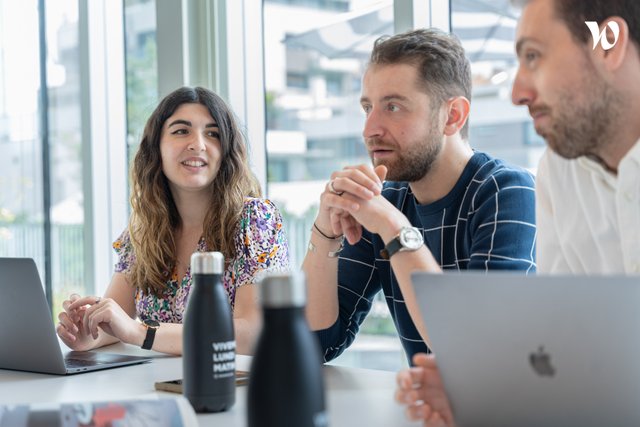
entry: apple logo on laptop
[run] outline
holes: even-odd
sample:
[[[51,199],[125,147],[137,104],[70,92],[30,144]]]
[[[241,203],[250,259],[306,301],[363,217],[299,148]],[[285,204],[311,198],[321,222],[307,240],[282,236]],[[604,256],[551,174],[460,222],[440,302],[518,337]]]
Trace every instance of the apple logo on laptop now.
[[[552,377],[555,373],[555,369],[551,363],[551,355],[544,351],[544,346],[540,346],[537,352],[531,353],[529,357],[530,363],[534,371],[540,376],[547,376]]]

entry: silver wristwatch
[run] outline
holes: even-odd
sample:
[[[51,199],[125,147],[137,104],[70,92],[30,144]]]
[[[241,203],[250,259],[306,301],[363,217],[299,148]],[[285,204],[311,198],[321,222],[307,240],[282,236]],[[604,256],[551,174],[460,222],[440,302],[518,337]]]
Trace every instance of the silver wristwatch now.
[[[398,235],[386,244],[385,248],[380,251],[380,254],[383,259],[388,259],[396,253],[406,251],[417,251],[424,243],[422,232],[417,227],[403,227]]]

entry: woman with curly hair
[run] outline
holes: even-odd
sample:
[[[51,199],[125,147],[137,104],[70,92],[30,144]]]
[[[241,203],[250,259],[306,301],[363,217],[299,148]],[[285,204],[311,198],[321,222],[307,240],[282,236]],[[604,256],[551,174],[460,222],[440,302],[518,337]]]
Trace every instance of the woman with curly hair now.
[[[149,119],[132,166],[131,215],[128,227],[112,245],[119,257],[112,280],[103,297],[73,295],[64,302],[56,332],[65,344],[74,350],[87,350],[120,341],[156,351],[179,355],[182,351],[182,320],[192,281],[189,264],[194,251],[218,251],[224,254],[226,262],[223,281],[233,313],[238,354],[250,354],[260,327],[260,311],[256,303],[256,288],[252,286],[263,272],[288,270],[288,248],[279,211],[269,200],[261,199],[259,186],[248,165],[245,143],[231,110],[220,97],[207,89],[183,87],[171,93],[161,101]]]

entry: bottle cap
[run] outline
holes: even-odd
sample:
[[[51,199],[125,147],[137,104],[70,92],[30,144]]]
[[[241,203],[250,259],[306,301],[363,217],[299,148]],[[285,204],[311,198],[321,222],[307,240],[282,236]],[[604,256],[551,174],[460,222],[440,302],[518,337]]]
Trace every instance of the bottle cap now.
[[[224,257],[222,253],[218,252],[194,252],[191,257],[191,274],[223,274],[224,270]]]
[[[306,287],[305,276],[303,272],[294,272],[296,273],[278,274],[267,274],[258,287],[261,303],[264,308],[279,308],[304,307],[306,300]]]

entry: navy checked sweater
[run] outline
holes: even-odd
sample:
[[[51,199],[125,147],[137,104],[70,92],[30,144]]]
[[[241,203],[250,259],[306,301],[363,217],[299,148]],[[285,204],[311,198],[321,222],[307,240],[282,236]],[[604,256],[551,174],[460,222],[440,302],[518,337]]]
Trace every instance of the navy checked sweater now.
[[[521,270],[527,273],[535,271],[535,241],[536,237],[534,179],[528,171],[508,165],[481,152],[475,152],[455,186],[444,198],[426,205],[418,205],[407,182],[385,182],[381,194],[403,212],[413,225],[422,230],[425,242],[442,269],[463,270]],[[379,236],[363,230],[363,238],[353,246],[346,243],[340,255],[338,269],[339,316],[333,326],[316,332],[323,347],[325,362],[336,358],[352,343],[364,319],[370,310],[374,296],[382,290],[409,362],[415,353],[430,351],[419,335],[409,315],[401,292],[388,260],[381,259],[379,252],[385,246]]]

